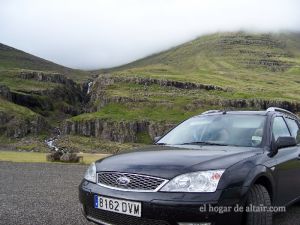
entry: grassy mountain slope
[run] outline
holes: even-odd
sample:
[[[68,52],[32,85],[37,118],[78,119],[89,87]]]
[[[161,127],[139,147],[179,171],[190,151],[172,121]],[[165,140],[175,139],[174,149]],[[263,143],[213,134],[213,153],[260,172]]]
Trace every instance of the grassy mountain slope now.
[[[82,96],[82,90],[75,85],[66,86],[62,83],[20,78],[20,73],[25,70],[42,70],[44,74],[53,71],[63,73],[64,68],[39,59],[8,47],[6,51],[0,49],[0,84],[7,86],[16,95],[32,104],[32,98],[27,98],[27,94],[34,98],[34,104],[40,107],[30,107],[34,112],[48,118],[48,121],[58,123],[64,121],[61,125],[63,133],[90,137],[95,136],[99,140],[151,143],[152,137],[160,135],[173,125],[189,117],[210,109],[262,109],[272,106],[282,107],[300,113],[300,34],[294,33],[268,34],[247,33],[240,32],[236,33],[220,33],[204,36],[179,46],[120,67],[91,72],[100,76],[95,80],[89,93],[90,101],[81,107],[85,102],[85,92]],[[86,80],[89,75],[77,73],[70,69],[67,75],[79,81]],[[9,109],[13,105],[8,105],[7,101],[3,101],[1,107]],[[77,113],[73,111],[79,101],[80,109]],[[86,113],[78,115],[82,108]],[[19,54],[23,56],[12,57]],[[22,57],[27,58],[22,62]],[[70,115],[77,115],[70,118]],[[81,139],[77,136],[76,140]]]
[[[0,44],[0,149],[13,149],[29,151],[49,151],[44,141],[48,138],[52,136],[52,127],[58,127],[63,120],[70,117],[78,114],[83,110],[83,106],[87,89],[87,81],[91,81],[92,73],[85,71],[75,70],[61,66],[10,47]],[[71,149],[75,151],[107,151],[111,152],[130,147],[131,144],[124,145],[120,143],[105,141],[93,138],[74,136],[65,136],[60,139],[59,146],[63,146]]]
[[[103,75],[98,78],[93,88],[91,104],[92,108],[91,112],[72,118],[73,121],[90,121],[96,118],[118,121],[131,121],[138,120],[178,122],[188,117],[209,109],[219,108],[254,109],[261,109],[273,105],[283,107],[299,112],[300,96],[300,34],[294,33],[267,34],[237,32],[239,33],[220,33],[204,36],[184,44],[123,66],[97,72]],[[190,83],[197,85],[205,84],[219,87],[220,89],[208,90],[204,88],[184,88]],[[167,80],[174,83],[178,82],[180,87],[162,82]]]
[[[0,118],[1,124],[0,135],[6,133],[9,137],[12,133],[15,136],[21,137],[35,130],[31,128],[42,121],[45,124],[47,122],[52,125],[59,123],[63,118],[70,117],[70,115],[76,115],[80,110],[82,98],[82,86],[73,82],[70,78],[79,83],[85,82],[91,77],[89,72],[70,69],[32,55],[5,45],[0,44]],[[26,123],[26,129],[16,130],[10,131],[11,128],[19,126]],[[45,126],[46,129],[51,126]]]
[[[235,93],[238,97],[247,94],[252,97],[261,97],[280,98],[294,100],[300,100],[300,91],[298,87],[300,70],[300,34],[294,33],[272,34],[225,33],[216,33],[218,34],[204,36],[192,41],[166,51],[148,57],[118,68],[114,68],[106,72],[118,75],[129,75],[186,81],[201,83],[211,84],[234,89]],[[282,84],[290,88],[283,88]]]
[[[76,70],[62,66],[41,58],[35,56],[19,50],[6,45],[0,43],[0,77],[7,71],[12,71],[10,70],[18,71],[19,69],[36,70],[43,71],[56,72],[61,73],[66,75],[70,78],[77,81],[84,81],[90,77],[90,73],[84,71]]]

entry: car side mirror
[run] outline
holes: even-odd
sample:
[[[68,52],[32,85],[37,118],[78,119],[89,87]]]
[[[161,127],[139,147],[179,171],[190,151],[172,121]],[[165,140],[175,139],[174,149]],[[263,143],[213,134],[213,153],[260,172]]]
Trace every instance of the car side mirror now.
[[[156,136],[158,137],[154,137],[154,143],[158,142],[161,138],[161,136]]]
[[[274,143],[273,141],[272,148],[272,155],[276,155],[279,149],[283,148],[288,147],[296,146],[297,144],[296,139],[294,137],[290,137],[289,136],[285,137],[278,137],[277,141]]]
[[[276,142],[276,145],[278,149],[288,147],[296,146],[297,144],[296,139],[293,137],[279,137]]]

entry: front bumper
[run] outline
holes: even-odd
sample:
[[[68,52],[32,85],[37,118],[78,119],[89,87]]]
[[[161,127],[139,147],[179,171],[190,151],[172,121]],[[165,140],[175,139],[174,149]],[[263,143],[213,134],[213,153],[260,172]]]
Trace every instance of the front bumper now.
[[[236,205],[244,205],[246,188],[234,188],[226,190],[218,190],[213,193],[167,193],[161,192],[145,193],[120,191],[107,188],[83,180],[79,187],[79,198],[82,205],[82,210],[85,217],[90,220],[99,224],[120,225],[177,225],[181,223],[185,225],[193,224],[214,225],[237,225],[242,223],[242,213],[233,212],[233,207]],[[140,218],[106,211],[94,208],[94,194],[120,199],[142,202],[142,217]],[[231,206],[232,208],[231,212],[217,213],[219,212],[209,210],[209,205],[214,207],[219,206],[224,208],[225,207]]]

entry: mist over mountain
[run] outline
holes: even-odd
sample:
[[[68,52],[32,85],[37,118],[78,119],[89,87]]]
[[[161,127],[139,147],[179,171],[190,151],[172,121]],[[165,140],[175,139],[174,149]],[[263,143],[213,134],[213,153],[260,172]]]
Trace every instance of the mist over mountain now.
[[[0,137],[19,138],[28,136],[39,137],[39,133],[48,133],[55,128],[61,130],[63,145],[77,149],[94,148],[86,138],[94,138],[96,142],[104,143],[108,142],[107,146],[117,146],[109,142],[126,143],[151,143],[154,137],[162,134],[179,122],[191,116],[196,115],[206,110],[214,109],[261,110],[271,106],[281,107],[297,113],[300,113],[300,92],[299,88],[300,60],[300,34],[295,32],[275,33],[229,32],[219,32],[201,37],[169,49],[121,66],[109,69],[86,72],[67,68],[34,56],[5,45],[0,45],[0,119],[2,123],[0,130]]]
[[[300,18],[299,14],[300,2],[295,0],[267,0],[263,1],[257,0],[230,0],[226,1],[218,0],[206,0],[202,1],[194,0],[166,0],[162,1],[156,0],[91,0],[87,1],[77,0],[67,0],[63,1],[57,0],[46,1],[32,0],[3,0],[0,4],[0,42],[67,67],[85,69],[97,69],[118,66],[170,48],[192,40],[200,36],[217,32],[234,31],[263,32],[261,33],[288,31],[300,31]]]

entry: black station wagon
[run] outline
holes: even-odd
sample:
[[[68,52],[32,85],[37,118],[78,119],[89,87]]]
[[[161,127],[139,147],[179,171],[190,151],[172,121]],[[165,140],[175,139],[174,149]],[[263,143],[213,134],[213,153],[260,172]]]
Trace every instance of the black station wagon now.
[[[274,212],[300,200],[300,145],[299,118],[294,114],[285,110],[273,107],[263,111],[226,111],[212,110],[186,120],[156,141],[155,145],[134,151],[129,151],[100,160],[92,164],[87,171],[84,178],[79,187],[79,196],[84,216],[90,221],[100,224],[121,225],[231,225],[239,224],[254,225],[271,225]]]

